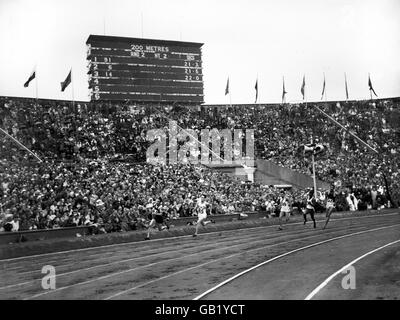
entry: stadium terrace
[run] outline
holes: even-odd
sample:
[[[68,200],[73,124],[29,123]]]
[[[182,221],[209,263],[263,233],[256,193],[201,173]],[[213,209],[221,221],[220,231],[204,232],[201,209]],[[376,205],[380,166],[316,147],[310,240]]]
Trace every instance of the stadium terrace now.
[[[95,233],[137,230],[145,228],[150,210],[156,209],[169,219],[196,216],[196,199],[204,194],[208,199],[207,213],[214,215],[241,212],[260,212],[271,218],[278,214],[284,195],[290,197],[291,206],[299,212],[304,209],[306,188],[293,184],[287,192],[276,186],[263,182],[262,177],[256,175],[253,181],[197,164],[146,164],[146,152],[151,142],[145,137],[149,130],[163,128],[168,131],[171,118],[182,128],[190,128],[199,135],[202,128],[233,129],[244,129],[254,125],[255,161],[267,161],[293,172],[310,176],[312,169],[310,158],[298,153],[300,147],[309,143],[311,135],[316,143],[327,145],[326,153],[317,157],[315,163],[317,179],[336,186],[335,206],[337,211],[352,210],[380,209],[399,205],[399,135],[400,99],[383,99],[371,101],[340,101],[317,104],[380,151],[378,157],[312,108],[312,104],[302,104],[199,106],[180,104],[169,105],[125,103],[77,102],[0,97],[0,124],[6,133],[17,139],[42,159],[42,163],[15,143],[5,134],[1,133],[0,198],[2,230],[30,230],[85,225],[95,226]],[[317,212],[324,211],[326,199],[324,191],[318,186]]]

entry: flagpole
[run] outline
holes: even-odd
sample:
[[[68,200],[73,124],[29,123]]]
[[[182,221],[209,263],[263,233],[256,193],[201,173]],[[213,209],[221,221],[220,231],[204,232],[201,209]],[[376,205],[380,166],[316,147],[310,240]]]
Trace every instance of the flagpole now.
[[[37,155],[30,150],[24,145],[15,138],[9,134],[4,130],[1,128],[0,127],[0,131],[2,131],[6,136],[10,138],[20,146],[27,151],[37,159],[40,161],[38,162],[43,162]]]
[[[315,164],[314,151],[313,151],[312,155],[312,159],[313,177],[314,194],[314,198],[317,199],[317,191],[316,186],[317,188],[316,179],[315,168]],[[303,76],[304,90],[304,94],[305,106],[307,110],[307,94],[305,82],[305,75]],[[311,135],[311,144],[313,144],[313,138]]]
[[[260,93],[258,81],[258,72],[257,75],[257,103],[261,103],[258,101],[261,101],[260,97]]]
[[[37,77],[35,77],[35,85],[36,89],[35,87],[36,91],[35,89],[36,93],[36,103],[38,103],[38,90]]]
[[[282,99],[282,104],[285,104],[286,97],[285,92],[284,79],[284,75],[283,78],[283,89],[282,96],[283,94]]]
[[[314,151],[313,149],[312,156],[312,160],[313,176],[313,183],[314,191],[314,195],[315,201],[317,198],[317,190],[316,177],[315,162]],[[311,135],[311,144],[313,144],[313,138]]]
[[[282,104],[285,104],[286,102],[286,93],[287,93],[285,88],[284,75],[283,77],[283,89],[282,96],[283,94],[282,99]]]
[[[257,103],[258,94],[257,90],[258,92],[258,88],[256,90],[256,87],[259,87],[258,86],[258,76],[257,74],[256,81],[256,86],[255,86],[256,92],[256,97],[254,105],[255,104]]]
[[[230,83],[228,88],[229,90],[230,107],[232,108],[232,101],[231,96],[231,92]]]
[[[357,135],[352,132],[352,131],[345,127],[329,115],[319,108],[317,107],[319,106],[314,106],[314,108],[315,108],[329,119],[335,123],[337,125],[343,129],[357,140],[366,146],[371,150],[378,154],[379,154],[379,152],[357,136]]]
[[[327,95],[326,90],[327,92],[326,88],[326,84],[325,73],[324,74],[324,78],[325,88],[324,86],[325,93],[324,91],[325,95],[325,102],[327,102]]]
[[[38,86],[37,75],[37,71],[35,66],[35,83],[36,99],[36,103],[38,106]]]
[[[370,77],[370,73],[368,73],[368,82],[370,94],[370,100],[374,99],[372,97],[372,88],[371,90],[372,85]]]
[[[72,97],[72,103],[73,109],[75,105],[74,96],[74,89],[73,76],[72,67],[71,70],[71,81]]]

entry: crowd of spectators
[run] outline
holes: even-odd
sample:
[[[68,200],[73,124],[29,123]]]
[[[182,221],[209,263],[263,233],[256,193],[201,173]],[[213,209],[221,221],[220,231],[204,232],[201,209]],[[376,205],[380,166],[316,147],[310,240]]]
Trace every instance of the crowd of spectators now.
[[[155,128],[168,130],[169,120],[175,120],[180,128],[195,130],[200,137],[200,129],[255,129],[255,157],[272,161],[277,164],[310,175],[312,166],[310,159],[299,153],[299,147],[312,141],[328,146],[325,154],[316,158],[316,174],[319,179],[337,185],[341,191],[337,203],[338,210],[375,208],[399,204],[400,148],[400,103],[399,99],[321,103],[318,106],[378,151],[374,153],[318,111],[313,104],[218,106],[170,106],[150,105],[140,106],[129,103],[75,103],[45,100],[38,103],[34,100],[2,97],[0,101],[0,127],[46,160],[40,164],[3,134],[0,134],[0,212],[2,221],[9,221],[13,229],[38,229],[90,224],[101,225],[103,231],[129,230],[142,226],[151,206],[155,206],[171,219],[193,215],[194,200],[204,192],[211,200],[210,213],[226,213],[250,210],[263,210],[272,203],[277,207],[281,193],[275,188],[237,181],[227,175],[198,166],[186,164],[170,165],[151,165],[146,162],[146,151],[151,142],[146,140],[146,131]],[[292,200],[300,206],[304,199],[300,194],[295,192]]]
[[[140,228],[144,225],[150,212],[155,209],[171,220],[181,217],[190,217],[196,214],[194,210],[196,202],[201,195],[205,195],[210,205],[207,209],[209,214],[227,214],[237,212],[259,210],[264,203],[267,197],[279,194],[278,190],[273,187],[263,186],[234,179],[225,174],[199,166],[188,164],[166,165],[138,164],[104,160],[84,160],[77,162],[56,161],[24,165],[3,159],[0,164],[0,177],[2,182],[0,190],[2,219],[12,224],[12,220],[17,216],[20,230],[28,230],[86,225],[103,226],[105,231],[125,231]]]

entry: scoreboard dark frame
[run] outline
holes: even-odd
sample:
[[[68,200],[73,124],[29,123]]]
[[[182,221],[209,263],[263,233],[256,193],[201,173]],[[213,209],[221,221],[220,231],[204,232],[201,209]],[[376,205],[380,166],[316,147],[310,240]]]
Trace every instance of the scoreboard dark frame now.
[[[204,103],[202,61],[202,43],[162,40],[108,36],[90,35],[86,41],[88,66],[90,97],[92,101],[105,100],[119,100],[124,101],[128,100],[140,102],[172,102],[193,103],[197,104]]]

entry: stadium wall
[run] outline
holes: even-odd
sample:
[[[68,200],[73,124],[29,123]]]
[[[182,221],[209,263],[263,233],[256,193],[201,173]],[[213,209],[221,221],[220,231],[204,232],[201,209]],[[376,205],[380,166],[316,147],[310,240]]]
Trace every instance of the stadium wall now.
[[[296,186],[302,188],[309,188],[313,187],[313,181],[312,177],[295,171],[284,167],[279,166],[267,160],[256,160],[256,165],[257,169],[255,172],[255,181],[263,184],[270,185],[276,185],[278,181],[280,185],[281,184],[287,184]],[[317,189],[330,189],[330,184],[317,179]]]
[[[91,235],[91,226],[78,226],[76,227],[69,227],[54,229],[30,230],[15,232],[0,232],[0,246],[5,245],[22,242],[33,242],[41,240],[59,239],[66,238],[76,238],[78,233],[80,238]],[[209,218],[218,222],[229,222],[241,219],[239,213],[232,213],[234,214],[209,215]],[[196,221],[196,217],[193,216],[189,217],[183,217],[170,220],[170,224],[176,227],[180,227],[187,226],[187,224]],[[141,234],[139,239],[142,239]],[[137,231],[143,231],[144,229]]]

